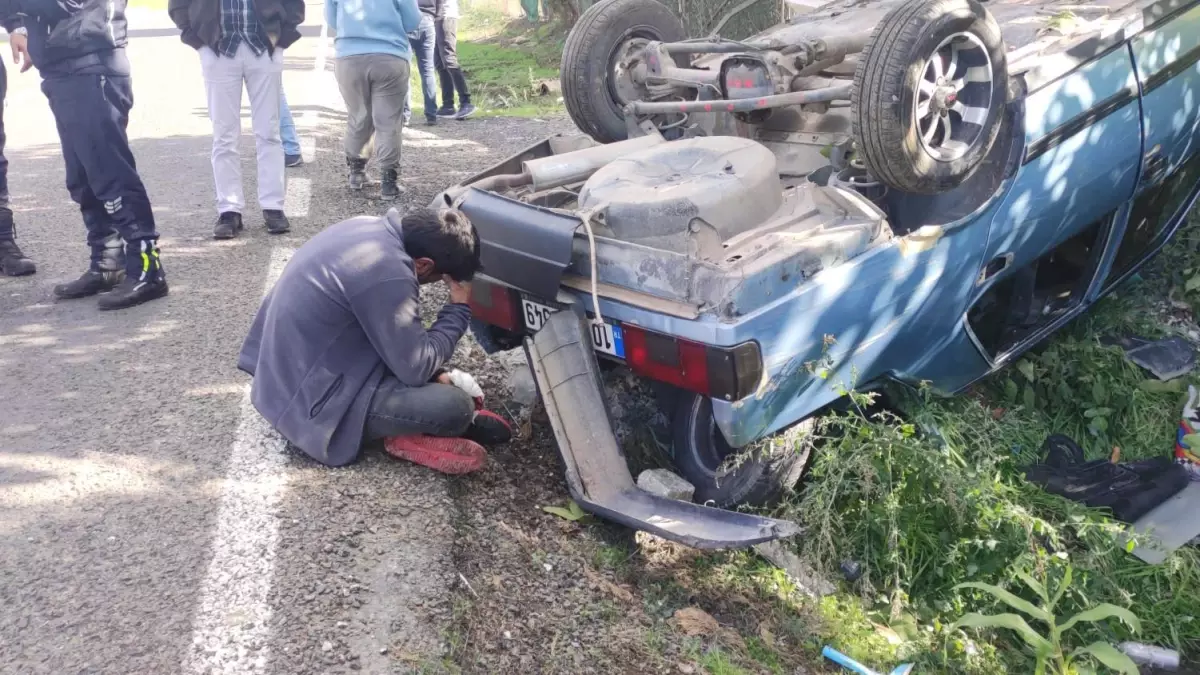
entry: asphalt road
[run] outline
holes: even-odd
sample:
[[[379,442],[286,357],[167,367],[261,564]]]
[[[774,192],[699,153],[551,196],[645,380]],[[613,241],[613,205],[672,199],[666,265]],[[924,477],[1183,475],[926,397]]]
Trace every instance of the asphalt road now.
[[[286,55],[285,88],[305,138],[308,166],[289,173],[288,208],[294,231],[281,237],[266,236],[254,204],[253,145],[246,108],[242,144],[248,209],[245,235],[228,243],[212,241],[213,197],[203,85],[197,56],[161,25],[148,25],[130,43],[136,101],[130,124],[133,148],[155,207],[171,296],[121,313],[100,313],[92,300],[55,302],[50,288],[81,273],[86,263],[83,226],[66,192],[54,125],[34,72],[19,75],[9,66],[10,88],[6,110],[12,190],[21,243],[40,268],[33,278],[0,279],[0,673],[217,673],[402,672],[440,654],[443,628],[450,619],[454,504],[445,480],[424,470],[374,455],[352,467],[334,472],[287,453],[246,402],[248,379],[235,369],[235,357],[261,296],[296,246],[327,224],[356,214],[356,204],[323,195],[339,193],[342,170],[336,139],[311,132],[337,122],[341,103],[321,48],[318,4],[306,37]],[[410,130],[409,151],[467,164],[430,180],[481,168],[496,149],[426,131]],[[511,134],[495,129],[484,134],[519,143]]]

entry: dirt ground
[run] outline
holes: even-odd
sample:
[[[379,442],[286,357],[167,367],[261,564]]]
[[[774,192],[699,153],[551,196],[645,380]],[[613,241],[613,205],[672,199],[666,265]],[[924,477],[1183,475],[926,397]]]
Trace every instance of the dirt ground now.
[[[423,608],[431,620],[448,623],[437,653],[405,653],[401,646],[391,655],[393,672],[452,673],[686,673],[801,672],[803,628],[774,598],[748,591],[738,578],[724,583],[714,571],[723,557],[702,555],[589,517],[575,523],[542,511],[543,506],[566,506],[569,498],[551,433],[542,416],[522,409],[511,400],[507,383],[515,358],[489,358],[470,336],[461,342],[453,365],[474,374],[485,390],[488,406],[522,426],[522,437],[494,451],[486,471],[450,480],[456,530],[452,552],[455,589],[450,603]],[[406,131],[402,181],[407,190],[399,208],[425,206],[438,191],[552,133],[576,133],[566,116],[549,119],[494,118],[447,124],[431,129],[418,125]],[[380,212],[386,205],[340,188],[344,168],[337,162],[338,124],[331,119],[320,134],[319,184],[330,185],[323,199],[344,200],[345,215]],[[615,387],[626,430],[642,424],[628,424],[629,416],[646,413],[626,389]],[[431,321],[445,298],[441,285],[423,291],[423,310]],[[385,461],[377,449],[367,456],[366,462]]]

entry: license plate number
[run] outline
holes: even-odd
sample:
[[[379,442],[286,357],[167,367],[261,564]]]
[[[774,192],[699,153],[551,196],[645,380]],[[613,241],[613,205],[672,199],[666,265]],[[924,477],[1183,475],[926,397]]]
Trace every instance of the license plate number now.
[[[621,326],[605,323],[601,324],[589,324],[593,345],[596,351],[623,359],[625,358],[625,350]],[[542,304],[522,299],[522,306],[525,324],[529,329],[535,332],[543,327],[551,315],[560,310]]]

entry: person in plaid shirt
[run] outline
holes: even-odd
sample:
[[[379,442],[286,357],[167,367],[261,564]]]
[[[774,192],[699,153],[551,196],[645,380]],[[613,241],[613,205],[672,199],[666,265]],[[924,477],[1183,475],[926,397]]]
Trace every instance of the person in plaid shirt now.
[[[241,126],[240,112],[243,84],[248,94],[257,153],[258,197],[267,232],[273,234],[288,232],[290,225],[283,211],[285,195],[284,153],[280,132],[280,113],[282,90],[282,66],[284,50],[301,37],[297,27],[304,21],[305,0],[169,0],[169,15],[181,32],[181,40],[199,51],[207,92],[209,114],[213,127],[212,159],[218,216],[213,235],[217,239],[234,238],[243,227],[242,214],[245,205],[238,148]]]

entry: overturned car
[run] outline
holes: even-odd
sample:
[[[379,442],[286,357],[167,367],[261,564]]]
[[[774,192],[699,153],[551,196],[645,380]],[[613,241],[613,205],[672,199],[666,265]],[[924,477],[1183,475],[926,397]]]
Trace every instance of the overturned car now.
[[[573,496],[585,509],[696,547],[744,546],[797,532],[794,524],[730,510],[740,505],[768,503],[795,485],[807,453],[755,453],[765,439],[800,428],[840,397],[836,382],[867,389],[889,381],[929,384],[950,394],[1010,362],[1128,278],[1175,233],[1196,196],[1200,169],[1200,3],[1178,0],[1106,1],[1081,7],[1056,1],[840,0],[746,40],[686,39],[677,18],[655,0],[602,0],[585,13],[568,38],[561,69],[566,108],[586,137],[552,137],[442,193],[435,201],[460,206],[480,229],[485,273],[473,291],[474,330],[486,350],[526,348],[558,442]],[[655,383],[672,428],[675,468],[696,487],[696,505],[654,497],[636,488],[604,412],[599,368],[622,367]],[[825,358],[827,379],[809,367]]]

